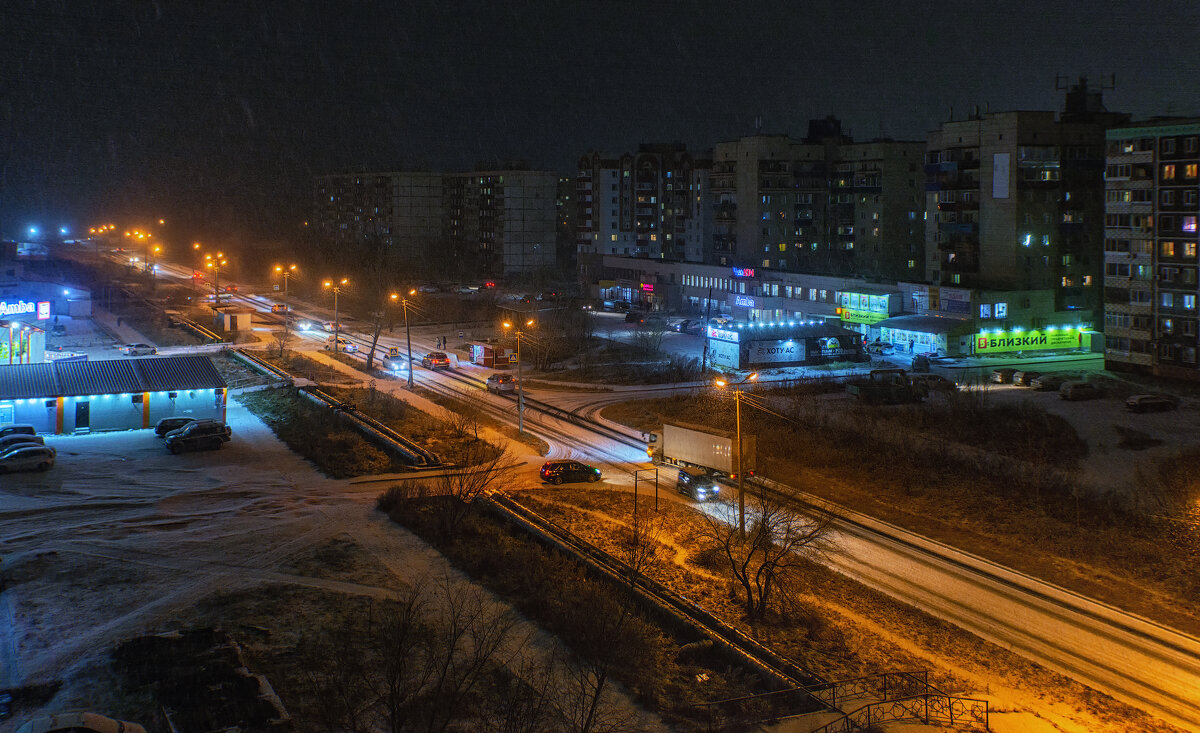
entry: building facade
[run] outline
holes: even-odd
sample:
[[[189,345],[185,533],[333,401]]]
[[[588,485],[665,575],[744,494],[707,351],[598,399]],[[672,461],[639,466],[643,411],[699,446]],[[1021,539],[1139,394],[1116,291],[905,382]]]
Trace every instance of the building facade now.
[[[1147,372],[1169,377],[1200,378],[1197,360],[1198,332],[1197,300],[1200,296],[1197,271],[1197,218],[1200,214],[1200,119],[1174,119],[1133,124],[1108,130],[1105,177],[1104,286],[1105,357],[1108,368]]]
[[[483,273],[494,275],[530,274],[554,266],[556,262],[558,207],[558,176],[554,172],[510,169],[448,174],[443,177],[443,233],[447,239],[477,256]]]
[[[393,250],[396,259],[412,259],[420,257],[426,247],[442,234],[443,179],[441,173],[414,171],[393,171],[389,172],[362,172],[317,176],[314,182],[314,206],[310,226],[331,246],[355,246],[369,241],[382,243]]]
[[[1004,290],[1053,290],[1056,310],[1088,310],[1098,315],[1102,292],[1104,130],[1126,120],[1127,116],[1105,111],[1100,94],[1082,81],[1067,92],[1064,112],[1026,111],[974,114],[967,120],[947,122],[929,135],[926,157],[926,278],[931,283],[944,286]]]
[[[840,123],[834,118],[811,121],[808,136],[801,142],[782,135],[758,135],[718,144],[713,153],[712,183],[714,202],[713,264],[884,279],[917,279],[923,270],[923,177],[920,170],[925,143],[882,140],[858,144],[842,133]]]

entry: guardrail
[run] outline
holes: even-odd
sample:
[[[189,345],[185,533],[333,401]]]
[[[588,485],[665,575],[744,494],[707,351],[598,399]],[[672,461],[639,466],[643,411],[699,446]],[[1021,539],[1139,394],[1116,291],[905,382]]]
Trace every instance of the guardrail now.
[[[222,343],[227,342],[225,338],[213,331],[191,320],[177,316],[171,316],[171,319],[187,330],[200,337],[216,343]]]
[[[846,714],[840,718],[812,731],[812,733],[849,733],[865,729],[877,723],[904,721],[919,721],[927,725],[972,726],[982,725],[984,730],[989,730],[989,703],[985,700],[954,696],[938,692],[929,692],[908,697],[872,702]]]
[[[358,412],[355,405],[342,402],[316,387],[302,387],[300,392],[309,398],[333,409],[340,414],[368,437],[387,448],[398,451],[415,467],[426,468],[445,466],[438,456],[379,421]]]
[[[289,385],[294,383],[294,379],[293,375],[257,356],[241,349],[234,349],[229,351],[234,358],[255,370],[267,376],[285,381]]]
[[[545,543],[585,564],[611,581],[629,587],[645,603],[660,613],[699,632],[745,665],[755,670],[774,686],[799,691],[800,698],[809,702],[813,709],[825,709],[827,704],[803,688],[813,684],[825,684],[825,680],[791,660],[769,649],[744,633],[726,624],[698,606],[649,578],[638,576],[623,562],[569,532],[504,494],[494,494],[488,498],[489,504],[508,519]]]

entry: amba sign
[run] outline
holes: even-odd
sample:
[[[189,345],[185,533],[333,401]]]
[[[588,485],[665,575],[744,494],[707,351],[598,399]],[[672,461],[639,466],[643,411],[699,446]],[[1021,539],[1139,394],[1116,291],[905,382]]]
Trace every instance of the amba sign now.
[[[1081,329],[1071,329],[1047,331],[1037,330],[1016,332],[984,333],[978,334],[976,338],[976,353],[993,353],[1028,350],[1074,349],[1083,347],[1083,334]]]

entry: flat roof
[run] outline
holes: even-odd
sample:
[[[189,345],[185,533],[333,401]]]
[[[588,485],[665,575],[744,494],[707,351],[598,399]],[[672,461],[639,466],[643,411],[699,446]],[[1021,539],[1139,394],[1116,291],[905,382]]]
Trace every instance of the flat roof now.
[[[946,334],[975,331],[973,320],[959,319],[933,315],[899,315],[874,323],[873,327],[887,328],[925,333],[942,333]]]
[[[165,356],[93,361],[58,361],[50,363],[0,366],[0,400],[131,393],[223,388],[227,386],[211,359],[203,355]]]

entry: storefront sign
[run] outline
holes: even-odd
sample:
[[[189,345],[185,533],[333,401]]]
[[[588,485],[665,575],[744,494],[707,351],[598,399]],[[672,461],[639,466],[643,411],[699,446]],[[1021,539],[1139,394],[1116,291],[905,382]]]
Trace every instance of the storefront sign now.
[[[853,341],[850,337],[824,337],[819,339],[822,357],[832,357],[854,355],[856,352]]]
[[[737,278],[755,278],[755,268],[747,268],[733,267],[732,270],[733,276]]]
[[[51,303],[48,301],[37,302],[37,320],[45,320],[51,318]]]
[[[640,286],[641,290],[645,292],[654,292],[654,285],[650,283],[641,283]]]
[[[755,308],[755,303],[754,298],[750,296],[736,295],[734,301],[734,305],[738,307]]]
[[[710,326],[708,330],[708,337],[715,340],[735,343],[739,342],[739,332],[722,329]]]
[[[989,353],[1028,350],[1069,349],[1081,348],[1083,344],[1083,335],[1080,329],[1066,329],[1049,331],[1036,330],[1016,332],[984,333],[977,334],[975,341],[977,353]]]
[[[737,369],[741,368],[739,351],[740,347],[736,344],[723,341],[711,341],[709,344],[708,354],[710,363],[715,366],[721,366],[733,369]]]
[[[889,317],[887,313],[879,313],[856,310],[845,308],[839,309],[839,315],[842,321],[850,323],[869,324],[873,324],[885,320]]]
[[[35,303],[21,300],[11,302],[5,301],[0,301],[0,317],[10,317],[34,313],[37,309]]]
[[[756,341],[750,343],[749,358],[750,364],[778,363],[803,361],[805,357],[805,350],[803,341],[791,340],[771,340],[769,341]]]

